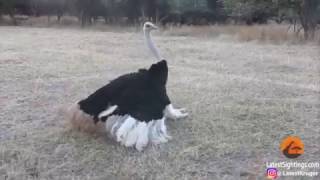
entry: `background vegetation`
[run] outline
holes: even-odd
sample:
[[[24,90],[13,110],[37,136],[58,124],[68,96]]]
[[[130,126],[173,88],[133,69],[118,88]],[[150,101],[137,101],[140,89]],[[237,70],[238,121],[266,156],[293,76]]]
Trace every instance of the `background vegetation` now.
[[[269,21],[274,21],[278,23],[288,22],[293,25],[294,31],[298,33],[304,29],[304,39],[313,39],[318,25],[320,21],[320,1],[316,0],[54,0],[0,0],[0,15],[9,15],[14,25],[19,24],[19,20],[29,18],[17,15],[38,16],[48,16],[48,20],[52,16],[56,16],[59,23],[61,17],[65,15],[77,17],[82,26],[87,26],[101,20],[108,24],[120,24],[125,25],[141,23],[146,20],[150,20],[155,21],[164,25],[170,24],[177,25],[202,25],[227,23],[252,25],[253,24],[265,24]]]

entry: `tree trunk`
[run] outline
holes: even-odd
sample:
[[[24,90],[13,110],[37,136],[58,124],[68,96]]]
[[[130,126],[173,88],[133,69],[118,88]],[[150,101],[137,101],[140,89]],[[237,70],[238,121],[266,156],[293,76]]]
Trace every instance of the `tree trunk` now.
[[[61,19],[63,15],[64,14],[58,13],[57,16],[57,22],[60,23]]]
[[[86,19],[85,14],[82,10],[81,15],[81,27],[85,27],[86,23]]]
[[[299,11],[299,15],[300,21],[304,31],[304,36],[305,40],[309,40],[314,38],[317,24],[317,17],[316,19],[317,13],[317,7],[319,3],[319,1],[317,0],[303,0]]]
[[[91,23],[91,18],[89,14],[86,10],[83,10],[81,14],[81,26],[84,27],[87,25],[90,25]]]
[[[16,19],[14,13],[10,12],[9,15],[12,20],[14,26],[17,26],[18,24]]]

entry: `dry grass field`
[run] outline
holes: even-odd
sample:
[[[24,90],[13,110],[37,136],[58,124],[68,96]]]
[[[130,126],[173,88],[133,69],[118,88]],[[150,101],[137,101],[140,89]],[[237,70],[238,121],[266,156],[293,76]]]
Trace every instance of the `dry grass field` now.
[[[40,180],[85,180],[142,179],[146,180],[203,179],[214,180],[265,179],[266,162],[279,161],[289,161],[279,152],[279,144],[282,138],[292,132],[301,137],[305,145],[305,154],[293,161],[320,161],[320,79],[320,47],[311,43],[302,44],[247,42],[240,41],[224,36],[215,37],[187,36],[182,34],[161,32],[155,33],[155,40],[161,51],[169,63],[169,73],[168,92],[174,105],[178,107],[186,107],[191,115],[187,119],[168,122],[168,129],[173,138],[169,143],[158,146],[150,146],[142,153],[121,146],[104,136],[94,136],[78,132],[71,131],[66,128],[63,113],[65,108],[86,96],[119,75],[150,66],[154,61],[144,45],[142,33],[121,31],[106,32],[91,30],[19,27],[0,27],[0,179],[11,180],[35,179]]]

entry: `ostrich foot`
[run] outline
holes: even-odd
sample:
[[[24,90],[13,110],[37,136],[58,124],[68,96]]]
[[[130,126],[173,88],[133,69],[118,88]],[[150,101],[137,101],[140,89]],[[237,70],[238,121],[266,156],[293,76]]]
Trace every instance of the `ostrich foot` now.
[[[176,109],[171,105],[173,104],[168,104],[170,105],[167,105],[164,111],[165,118],[166,116],[167,118],[175,120],[180,119],[186,118],[188,115],[188,113],[187,113],[185,108]]]

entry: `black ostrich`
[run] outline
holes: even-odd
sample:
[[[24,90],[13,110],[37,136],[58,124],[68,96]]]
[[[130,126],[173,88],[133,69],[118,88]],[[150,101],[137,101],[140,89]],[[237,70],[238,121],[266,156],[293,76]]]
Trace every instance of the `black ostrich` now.
[[[174,109],[166,92],[166,84],[168,77],[168,69],[167,62],[160,55],[151,38],[150,32],[158,27],[149,22],[146,22],[143,27],[146,42],[151,51],[157,59],[157,63],[151,65],[150,69],[141,69],[137,72],[126,74],[115,79],[108,84],[99,89],[89,96],[72,106],[69,111],[69,118],[73,127],[87,131],[96,128],[98,123],[105,122],[106,131],[120,143],[128,147],[134,146],[137,150],[142,151],[145,146],[150,142],[154,144],[163,143],[167,142],[171,138],[167,133],[165,122],[166,118],[175,119],[183,118],[188,115],[184,109]]]

